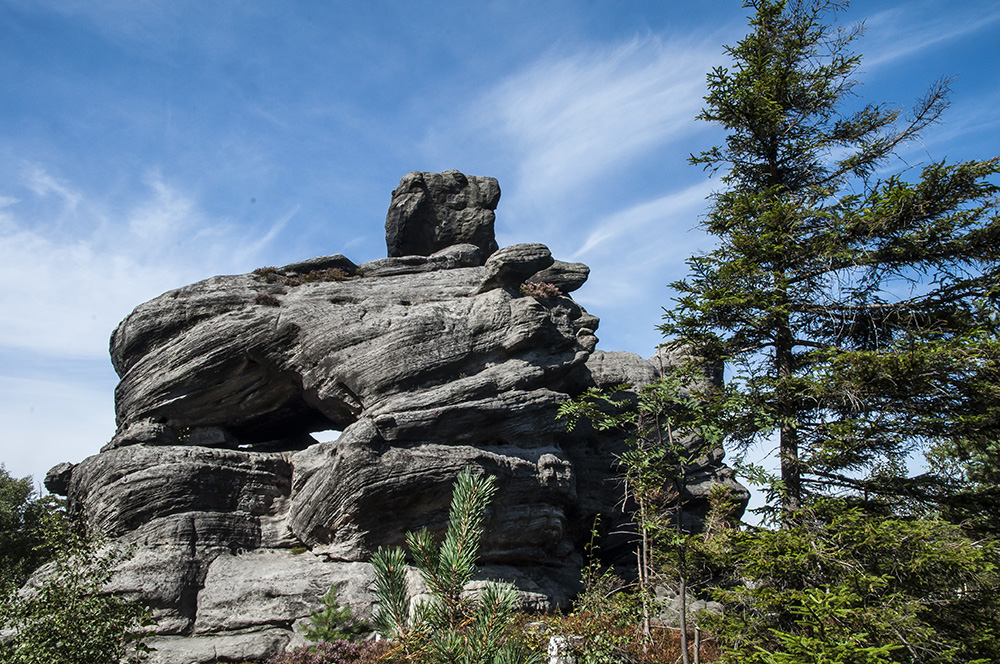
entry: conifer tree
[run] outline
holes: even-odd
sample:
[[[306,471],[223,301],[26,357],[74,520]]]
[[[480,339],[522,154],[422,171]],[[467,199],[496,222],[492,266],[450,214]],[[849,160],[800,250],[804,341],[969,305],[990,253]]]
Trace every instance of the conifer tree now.
[[[715,194],[702,226],[718,240],[717,249],[689,260],[690,276],[674,284],[677,305],[665,314],[662,330],[672,343],[688,345],[696,356],[728,365],[730,390],[741,394],[740,407],[729,414],[730,443],[743,450],[776,432],[779,439],[780,480],[774,483],[785,524],[791,520],[809,495],[836,490],[869,497],[887,495],[942,499],[941,491],[922,491],[930,478],[907,478],[905,459],[927,443],[944,442],[958,455],[995,445],[1000,424],[1000,344],[996,335],[1000,286],[1000,225],[997,214],[997,159],[951,164],[940,162],[885,175],[898,149],[939,119],[948,102],[948,81],[938,81],[908,115],[886,104],[859,104],[854,94],[860,57],[850,49],[861,28],[842,29],[832,26],[832,16],[847,4],[832,0],[750,0],[743,5],[752,10],[749,35],[726,50],[733,64],[709,72],[707,102],[699,118],[722,126],[728,132],[724,144],[691,157],[691,162],[721,175],[723,188]]]

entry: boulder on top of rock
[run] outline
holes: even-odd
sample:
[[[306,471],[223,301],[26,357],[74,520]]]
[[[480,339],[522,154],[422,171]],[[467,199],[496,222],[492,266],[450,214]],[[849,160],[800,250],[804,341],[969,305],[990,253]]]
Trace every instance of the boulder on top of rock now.
[[[559,289],[563,295],[577,290],[584,284],[589,276],[590,268],[582,263],[573,263],[556,260],[548,267],[537,272],[527,279],[527,283],[548,283]]]
[[[505,247],[492,255],[486,260],[482,282],[478,292],[482,293],[497,288],[511,288],[515,289],[535,274],[553,265],[554,261],[550,251],[545,245],[538,243],[523,243]]]
[[[496,178],[464,175],[455,169],[441,173],[411,172],[402,178],[392,197],[385,224],[388,257],[417,256],[429,256],[454,244],[473,244],[481,250],[481,260],[485,260],[498,249],[494,231],[495,212],[500,196],[500,189]]]

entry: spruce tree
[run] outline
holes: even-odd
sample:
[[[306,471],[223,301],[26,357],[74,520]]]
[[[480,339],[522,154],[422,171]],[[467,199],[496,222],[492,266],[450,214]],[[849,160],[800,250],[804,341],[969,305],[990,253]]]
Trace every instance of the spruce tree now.
[[[753,10],[748,36],[726,50],[732,64],[709,72],[706,104],[699,118],[725,128],[725,143],[690,158],[692,163],[721,174],[722,189],[716,193],[702,226],[719,241],[714,251],[689,259],[690,277],[671,285],[677,291],[676,306],[665,314],[662,330],[672,343],[690,346],[695,355],[728,365],[730,391],[742,397],[727,419],[731,444],[741,451],[777,433],[781,479],[773,484],[787,525],[810,495],[837,490],[868,497],[905,496],[918,501],[948,498],[905,473],[907,457],[928,444],[949,444],[953,454],[971,454],[995,444],[1000,423],[1000,344],[996,336],[1000,224],[996,213],[998,160],[930,164],[885,175],[898,149],[939,119],[948,102],[948,81],[935,83],[909,114],[885,104],[860,104],[854,94],[860,58],[850,48],[862,28],[837,29],[831,18],[847,4],[830,0],[750,0],[744,6]]]

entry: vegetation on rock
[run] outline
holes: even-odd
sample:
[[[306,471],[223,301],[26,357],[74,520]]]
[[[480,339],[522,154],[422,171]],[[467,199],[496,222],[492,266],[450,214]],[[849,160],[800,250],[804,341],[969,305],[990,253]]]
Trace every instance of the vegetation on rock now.
[[[526,282],[519,287],[520,295],[529,297],[540,298],[558,297],[562,295],[561,290],[556,286],[547,282]]]
[[[475,573],[485,511],[496,490],[494,476],[475,476],[467,467],[456,479],[449,515],[449,525],[443,542],[437,544],[426,529],[406,535],[407,548],[426,587],[429,597],[418,601],[411,611],[407,589],[405,557],[402,548],[380,549],[372,559],[376,576],[375,585],[377,601],[374,623],[380,635],[398,642],[407,659],[444,664],[529,664],[540,661],[540,655],[529,651],[524,642],[507,630],[520,604],[517,590],[508,583],[488,582],[474,598],[465,590]]]
[[[354,616],[349,606],[343,605],[337,599],[337,588],[336,583],[324,596],[322,609],[309,617],[310,624],[305,627],[304,634],[307,640],[315,642],[349,641],[371,632],[370,625]]]

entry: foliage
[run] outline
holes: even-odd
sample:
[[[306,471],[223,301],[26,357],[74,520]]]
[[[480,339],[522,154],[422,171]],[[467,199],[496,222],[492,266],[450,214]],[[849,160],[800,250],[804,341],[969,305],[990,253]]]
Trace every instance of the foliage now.
[[[918,483],[905,478],[905,460],[927,441],[947,441],[964,449],[985,449],[1000,434],[1000,341],[996,337],[1000,272],[1000,219],[996,215],[998,187],[990,181],[1000,170],[998,160],[927,164],[912,182],[909,171],[881,178],[879,170],[899,147],[937,120],[947,105],[948,82],[937,82],[904,122],[900,109],[872,103],[847,112],[861,58],[849,50],[860,29],[835,29],[827,20],[846,3],[829,0],[751,0],[750,34],[726,51],[734,64],[711,71],[702,119],[727,129],[725,144],[691,157],[691,162],[724,175],[703,226],[720,241],[715,251],[689,259],[690,277],[674,284],[678,305],[666,313],[662,332],[709,362],[727,363],[734,376],[729,385],[745,397],[726,417],[730,441],[743,451],[778,432],[781,478],[771,485],[787,520],[809,495],[833,491],[899,496],[915,501],[937,500],[942,492],[920,493]]]
[[[272,307],[276,307],[280,306],[280,299],[273,295],[262,292],[257,292],[252,299],[253,304]]]
[[[125,556],[122,551],[97,540],[89,539],[71,529],[59,513],[46,517],[43,527],[43,546],[53,554],[53,560],[36,572],[28,586],[20,591],[10,590],[0,604],[0,625],[12,632],[9,640],[0,645],[0,661],[22,664],[115,664],[140,661],[147,650],[143,643],[145,631],[152,623],[149,611],[138,603],[103,590],[114,568]]]
[[[700,465],[707,452],[720,446],[723,432],[718,408],[728,400],[720,398],[706,400],[702,395],[720,390],[704,366],[692,362],[675,369],[662,370],[658,380],[633,392],[626,384],[610,390],[591,389],[560,406],[559,417],[566,419],[568,428],[573,429],[582,418],[600,431],[619,430],[626,434],[629,446],[619,459],[628,499],[635,501],[633,513],[638,528],[639,578],[638,598],[642,605],[643,640],[648,644],[652,641],[652,618],[659,604],[653,588],[673,580],[680,606],[686,607],[693,571],[691,556],[704,559],[697,541],[701,535],[689,530],[685,513],[689,472]],[[687,662],[687,610],[679,612],[683,661]]]
[[[328,269],[310,271],[306,273],[301,277],[304,282],[310,282],[345,281],[352,278],[345,270],[338,268],[326,268]]]
[[[585,545],[585,561],[581,573],[582,589],[577,595],[574,601],[574,613],[605,614],[613,614],[618,612],[622,604],[620,600],[629,584],[616,574],[613,568],[603,565],[598,555],[598,543],[600,519],[599,514],[594,521],[589,540]]]
[[[389,657],[392,647],[386,642],[354,642],[343,640],[335,640],[308,647],[298,648],[288,653],[276,656],[268,660],[267,664],[389,664],[394,660]]]
[[[520,295],[537,298],[558,297],[562,295],[562,291],[555,285],[547,282],[525,282],[520,287]]]
[[[641,637],[642,627],[638,600],[626,592],[617,596],[621,601],[620,607],[608,613],[575,612],[571,615],[552,614],[542,617],[522,615],[514,625],[524,634],[534,650],[545,652],[552,637],[562,636],[569,642],[571,655],[578,664],[655,664],[680,662],[683,648],[679,631],[654,624],[651,642],[643,644]],[[707,663],[717,661],[720,652],[714,641],[706,638],[701,645],[699,661]]]
[[[31,572],[51,558],[53,554],[51,547],[45,546],[43,540],[43,526],[46,520],[60,518],[61,500],[51,496],[42,497],[33,489],[31,477],[14,479],[0,463],[0,593],[22,587]]]
[[[921,489],[929,499],[937,503],[942,516],[953,523],[962,523],[967,529],[995,538],[1000,536],[1000,441],[985,442],[975,445],[968,445],[963,441],[940,441],[926,456],[931,471],[928,475],[930,480],[922,486],[915,486],[916,482],[910,482],[906,489],[909,494]]]
[[[270,266],[265,266],[253,270],[252,274],[258,279],[268,283],[278,283],[282,281],[283,277],[282,273],[276,267]]]
[[[465,595],[464,588],[475,572],[485,510],[496,490],[495,477],[475,476],[467,467],[457,478],[450,507],[448,528],[443,543],[437,544],[426,529],[406,535],[407,547],[427,588],[429,599],[421,600],[411,613],[407,593],[405,555],[401,548],[380,549],[373,558],[377,604],[374,619],[375,628],[385,637],[398,641],[407,657],[419,661],[467,664],[527,664],[538,661],[538,656],[527,651],[526,646],[507,629],[518,608],[518,595],[512,584],[489,582],[475,600]]]
[[[305,627],[304,635],[307,640],[315,642],[349,641],[369,632],[371,627],[360,619],[355,618],[349,606],[341,605],[337,599],[338,588],[334,584],[323,598],[323,609],[309,617],[310,624]]]
[[[1000,578],[1000,548],[995,541],[972,541],[958,527],[933,518],[903,519],[885,515],[875,519],[869,512],[839,500],[822,500],[803,507],[794,525],[777,530],[728,531],[725,535],[733,584],[716,590],[717,599],[726,605],[725,615],[707,616],[707,624],[725,643],[725,661],[752,664],[789,664],[802,661],[842,663],[999,661],[1000,655],[1000,600],[996,592]]]
[[[252,273],[257,280],[272,284],[280,284],[291,287],[298,286],[304,283],[349,281],[364,276],[360,270],[352,274],[341,268],[328,268],[308,271],[302,274],[285,274],[278,268],[270,266],[255,269]]]

